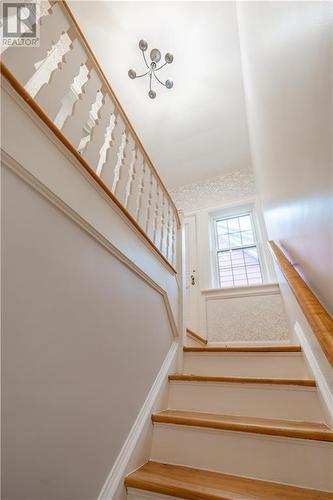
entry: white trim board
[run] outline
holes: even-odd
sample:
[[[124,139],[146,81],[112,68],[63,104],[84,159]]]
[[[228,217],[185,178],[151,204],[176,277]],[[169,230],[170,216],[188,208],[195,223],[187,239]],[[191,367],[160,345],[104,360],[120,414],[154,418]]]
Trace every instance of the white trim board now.
[[[287,339],[283,340],[269,341],[262,340],[240,341],[217,342],[209,342],[207,346],[208,347],[226,347],[249,346],[256,346],[258,347],[263,346],[272,346],[279,345],[277,346],[294,345],[298,345],[297,343],[293,342],[291,342],[291,339]]]
[[[169,300],[167,292],[161,287],[132,261],[126,256],[98,231],[75,211],[56,195],[48,188],[29,172],[19,163],[3,150],[1,148],[1,164],[8,168],[26,183],[79,226],[107,250],[111,254],[125,265],[148,285],[160,294],[163,298],[171,328],[174,337],[178,337],[178,331],[177,326]]]
[[[295,324],[294,329],[296,335],[299,340],[305,355],[308,364],[310,368],[314,375],[322,401],[325,411],[327,417],[327,421],[328,425],[333,426],[333,394],[318,362],[312,350],[309,342],[300,324],[296,320]]]
[[[151,420],[151,414],[155,410],[164,387],[168,385],[168,375],[173,368],[173,364],[177,361],[178,342],[174,341],[171,346],[168,353],[154,382],[143,405],[119,454],[98,497],[98,500],[116,500],[124,498],[122,492],[118,491],[122,488],[122,482],[128,472],[128,468],[131,457],[136,449],[137,445],[147,423],[152,427]],[[140,467],[144,462],[136,465],[136,468]],[[149,456],[143,459],[147,461]],[[150,451],[150,445],[149,447],[148,454]]]
[[[206,300],[223,299],[242,297],[266,295],[272,295],[281,294],[280,289],[278,283],[273,283],[269,284],[264,284],[260,285],[243,287],[223,288],[217,288],[205,289],[201,290],[201,294],[205,297]]]

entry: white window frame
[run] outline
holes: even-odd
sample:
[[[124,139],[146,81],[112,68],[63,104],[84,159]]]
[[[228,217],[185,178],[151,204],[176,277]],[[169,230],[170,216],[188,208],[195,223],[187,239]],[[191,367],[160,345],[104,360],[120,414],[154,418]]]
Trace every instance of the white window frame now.
[[[255,201],[244,204],[236,205],[229,207],[210,213],[210,241],[211,267],[212,283],[214,288],[221,288],[220,284],[218,266],[218,253],[217,230],[216,222],[224,218],[235,217],[250,214],[255,244],[258,254],[258,258],[261,271],[262,279],[263,284],[273,282],[266,254],[263,248],[264,240],[262,228],[255,209]],[[257,286],[261,286],[259,285],[243,285],[244,287]],[[230,287],[231,290],[234,287]]]

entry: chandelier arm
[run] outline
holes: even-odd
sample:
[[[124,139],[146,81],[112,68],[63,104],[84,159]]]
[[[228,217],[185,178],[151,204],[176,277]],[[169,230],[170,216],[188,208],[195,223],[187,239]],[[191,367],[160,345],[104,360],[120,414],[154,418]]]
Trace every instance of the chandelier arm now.
[[[162,82],[156,75],[154,71],[153,70],[153,74],[156,80],[162,85],[166,87],[165,83]]]
[[[148,68],[150,69],[150,67],[147,62],[146,58],[145,53],[143,50],[142,53],[145,64],[147,67]]]
[[[151,70],[147,71],[146,73],[139,75],[136,76],[136,78],[140,78],[145,76],[150,73],[151,73]]]
[[[155,69],[155,71],[158,71],[168,64],[166,61],[165,63],[158,68]]]
[[[151,71],[149,76],[150,80],[150,84],[149,89],[151,91],[152,90],[151,86],[152,82],[152,73]]]

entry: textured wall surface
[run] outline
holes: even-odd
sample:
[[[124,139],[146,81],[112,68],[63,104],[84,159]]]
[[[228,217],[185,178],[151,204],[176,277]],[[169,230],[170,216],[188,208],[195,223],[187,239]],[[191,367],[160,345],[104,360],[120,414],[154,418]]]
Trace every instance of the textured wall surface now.
[[[172,197],[177,207],[185,212],[189,212],[207,208],[219,206],[231,202],[237,202],[255,195],[255,185],[253,172],[248,169],[236,169],[219,176],[206,179],[202,181],[184,185],[171,191]]]
[[[272,295],[232,297],[228,298],[208,299],[206,305],[207,324],[208,340],[211,342],[238,342],[283,341],[289,339],[289,333],[287,321],[282,299],[280,294]]]

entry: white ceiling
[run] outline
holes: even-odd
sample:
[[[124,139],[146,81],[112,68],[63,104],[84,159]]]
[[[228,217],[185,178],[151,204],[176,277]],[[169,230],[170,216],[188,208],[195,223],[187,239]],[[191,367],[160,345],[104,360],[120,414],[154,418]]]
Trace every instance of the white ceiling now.
[[[163,180],[171,188],[221,174],[232,169],[250,166],[250,153],[246,118],[235,2],[125,2],[103,1],[73,1],[69,4],[121,103]],[[127,75],[128,69],[133,66],[140,72],[145,72],[142,57],[137,45],[140,38],[147,38],[150,48],[157,47],[164,53],[170,51],[174,53],[175,61],[161,70],[159,77],[163,80],[171,75],[176,83],[171,91],[156,85],[157,98],[151,101],[147,95],[148,79],[130,80]]]

